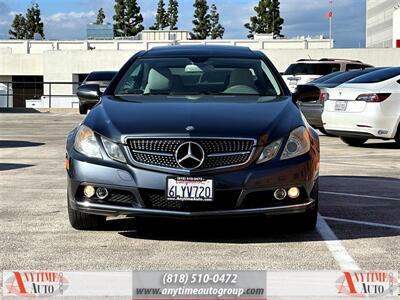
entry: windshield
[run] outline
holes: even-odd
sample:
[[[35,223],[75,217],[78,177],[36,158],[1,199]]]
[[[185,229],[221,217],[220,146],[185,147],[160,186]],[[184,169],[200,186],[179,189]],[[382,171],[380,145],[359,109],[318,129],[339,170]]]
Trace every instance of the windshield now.
[[[284,75],[326,75],[340,70],[340,64],[328,63],[297,63],[289,66],[287,70],[285,71]]]
[[[205,94],[216,95],[243,95],[266,96],[278,96],[283,93],[273,71],[260,59],[220,58],[200,58],[196,59],[184,58],[157,58],[155,59],[139,59],[135,61],[116,86],[114,93],[116,95],[197,95]]]

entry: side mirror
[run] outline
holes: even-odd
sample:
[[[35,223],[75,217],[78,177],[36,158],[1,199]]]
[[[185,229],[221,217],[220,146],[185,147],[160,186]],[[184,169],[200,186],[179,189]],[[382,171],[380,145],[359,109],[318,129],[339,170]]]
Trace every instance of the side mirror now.
[[[295,103],[298,101],[303,102],[308,102],[315,101],[319,100],[320,94],[320,90],[317,86],[311,85],[298,85],[296,90],[293,94],[292,96]]]
[[[99,100],[102,94],[100,91],[100,86],[96,84],[86,84],[88,85],[83,85],[78,88],[77,90],[77,94],[78,98],[83,99],[81,100],[97,101]]]

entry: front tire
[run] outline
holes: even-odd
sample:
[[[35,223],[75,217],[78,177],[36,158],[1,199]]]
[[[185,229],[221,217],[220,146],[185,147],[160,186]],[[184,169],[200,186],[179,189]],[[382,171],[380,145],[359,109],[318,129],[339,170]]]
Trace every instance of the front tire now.
[[[68,214],[70,223],[73,228],[79,230],[89,230],[98,229],[105,225],[106,217],[97,215],[88,214],[74,210],[70,205],[69,200],[68,203]]]
[[[344,137],[340,137],[341,140],[345,143],[350,146],[354,146],[356,147],[361,146],[369,139],[365,138],[356,138]]]
[[[400,148],[400,124],[399,127],[397,131],[397,133],[395,137],[395,144],[398,145],[396,146]]]
[[[312,231],[316,228],[318,213],[318,199],[316,199],[315,206],[310,209],[306,212],[301,214],[296,215],[293,223],[299,231],[307,232],[308,231]]]

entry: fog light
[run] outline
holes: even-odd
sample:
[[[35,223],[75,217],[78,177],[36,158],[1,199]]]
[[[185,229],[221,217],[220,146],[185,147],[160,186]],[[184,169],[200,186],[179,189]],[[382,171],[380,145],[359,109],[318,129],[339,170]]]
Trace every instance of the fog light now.
[[[300,194],[300,190],[296,187],[291,187],[288,191],[288,193],[287,193],[289,197],[293,199],[298,198]]]
[[[285,189],[279,188],[281,189],[276,189],[274,193],[274,197],[278,200],[284,200],[282,199],[286,198],[287,194]]]
[[[85,186],[84,190],[84,194],[87,198],[91,198],[95,193],[95,191],[94,187],[89,185],[90,186]]]
[[[107,189],[103,187],[98,187],[100,188],[97,188],[96,192],[96,196],[100,199],[105,199],[108,195],[108,191]]]

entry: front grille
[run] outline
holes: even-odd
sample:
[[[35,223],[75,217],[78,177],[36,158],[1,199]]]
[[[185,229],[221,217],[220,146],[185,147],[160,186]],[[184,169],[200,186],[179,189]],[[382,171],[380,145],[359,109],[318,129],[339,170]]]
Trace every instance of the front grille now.
[[[151,166],[156,166],[164,168],[181,169],[175,158],[175,153],[181,144],[190,141],[194,142],[200,145],[204,152],[204,162],[196,169],[201,170],[236,166],[243,164],[248,161],[252,152],[255,142],[253,139],[228,139],[220,138],[216,139],[204,138],[199,139],[197,138],[190,139],[182,138],[129,138],[127,141],[128,147],[134,162]]]
[[[214,197],[214,201],[210,202],[184,201],[167,201],[165,198],[165,193],[164,191],[148,189],[141,189],[140,192],[141,196],[146,208],[149,208],[163,210],[181,211],[190,212],[206,211],[225,210],[230,210],[235,209],[237,201],[241,191],[239,190],[215,191]]]
[[[126,204],[131,204],[135,203],[135,198],[131,192],[119,191],[112,191],[110,196],[107,199],[106,197],[106,201],[115,203]]]

